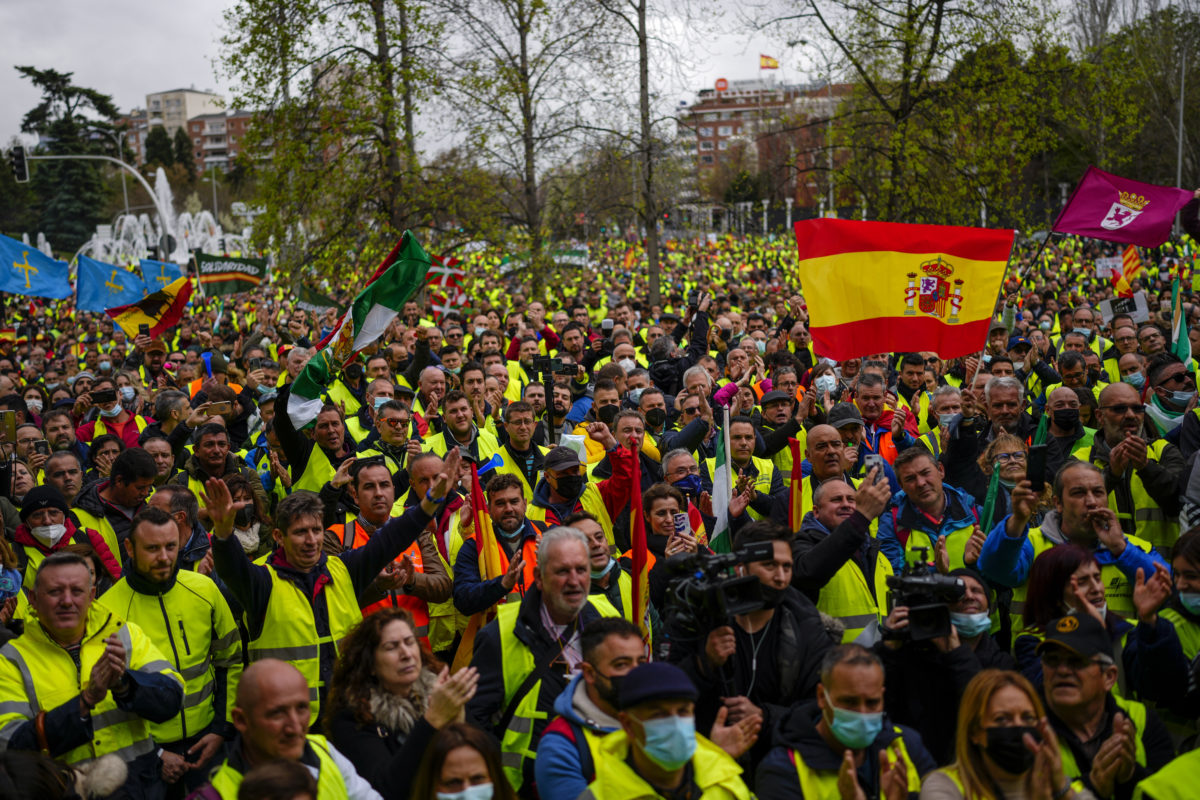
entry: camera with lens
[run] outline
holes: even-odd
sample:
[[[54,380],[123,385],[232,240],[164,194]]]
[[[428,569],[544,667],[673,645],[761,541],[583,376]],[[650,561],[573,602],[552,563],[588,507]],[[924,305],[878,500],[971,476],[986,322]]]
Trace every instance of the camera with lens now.
[[[542,374],[569,375],[575,375],[577,371],[575,364],[564,364],[561,358],[554,358],[547,356],[535,356],[533,359],[533,369],[537,372]]]
[[[904,606],[908,608],[908,627],[898,631],[884,631],[884,639],[919,642],[950,635],[951,630],[950,605],[965,595],[965,584],[960,578],[939,575],[925,560],[929,548],[915,548],[921,554],[918,562],[906,564],[902,574],[887,577],[887,585],[890,591],[891,607]]]
[[[735,616],[752,612],[764,608],[760,580],[753,575],[739,576],[732,574],[736,565],[774,560],[774,542],[755,542],[734,552],[721,554],[678,554],[667,559],[667,569],[673,576],[668,586],[664,619],[676,631],[686,636],[705,636],[712,630],[727,624]]]

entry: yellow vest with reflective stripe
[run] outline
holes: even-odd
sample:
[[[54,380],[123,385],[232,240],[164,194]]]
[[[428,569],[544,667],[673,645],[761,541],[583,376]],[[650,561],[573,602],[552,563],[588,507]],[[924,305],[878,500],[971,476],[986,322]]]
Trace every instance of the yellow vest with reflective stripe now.
[[[580,795],[580,800],[629,800],[661,797],[648,782],[630,767],[628,739],[623,731],[618,730],[601,738],[593,751],[595,775],[586,792]],[[725,752],[702,735],[696,734],[696,751],[691,760],[694,781],[701,792],[698,800],[752,800],[752,795],[741,776],[742,768]]]
[[[769,495],[774,474],[778,467],[773,461],[751,456],[751,464],[757,471],[753,485],[755,490],[762,495]],[[715,477],[715,458],[705,459],[706,466],[710,480]],[[763,520],[763,515],[757,512],[753,508],[747,507],[746,511],[753,520]],[[736,485],[738,466],[730,460],[729,464],[733,482]]]
[[[897,406],[905,409],[912,415],[916,415],[918,430],[919,435],[927,433],[931,430],[928,420],[928,414],[932,401],[932,394],[926,390],[920,389],[916,392],[917,404],[915,410],[901,395],[897,394]]]
[[[323,485],[334,477],[337,469],[331,464],[322,447],[314,441],[307,464],[302,475],[297,479],[293,472],[293,482],[292,491],[304,490],[319,492]],[[293,469],[289,465],[289,470]]]
[[[502,460],[502,465],[496,468],[497,474],[512,474],[517,476],[520,480],[527,505],[533,501],[533,488],[526,479],[522,468],[514,459],[507,447],[502,446],[497,450]],[[549,448],[539,445],[534,445],[543,457],[549,452]],[[541,472],[537,472],[535,478],[535,482],[541,476]]]
[[[0,742],[6,742],[21,724],[36,717],[40,711],[50,711],[66,703],[75,701],[89,680],[93,668],[106,651],[105,639],[116,634],[127,648],[129,668],[169,675],[182,686],[182,680],[147,635],[135,624],[125,622],[105,606],[93,602],[88,611],[85,633],[80,647],[78,668],[66,650],[51,639],[34,619],[27,620],[24,634],[0,647]],[[156,747],[146,720],[136,714],[119,709],[110,691],[91,713],[92,736],[87,742],[57,757],[59,761],[72,765],[82,764],[109,753],[117,754],[126,762],[154,751]]]
[[[1143,738],[1145,731],[1147,716],[1147,710],[1145,705],[1139,702],[1114,695],[1114,699],[1118,706],[1129,718],[1135,728],[1136,739],[1135,760],[1138,765],[1146,766],[1146,754]],[[1084,777],[1069,746],[1060,737],[1059,748],[1062,761],[1062,771],[1065,777],[1073,783],[1080,780]]]
[[[111,433],[103,422],[102,418],[98,417],[94,423],[93,436],[93,440],[97,437]],[[150,422],[144,417],[139,415],[133,415],[132,419],[137,427],[139,434],[144,431]]]
[[[1109,506],[1123,523],[1121,527],[1127,531],[1131,522],[1136,535],[1156,547],[1171,547],[1180,535],[1178,518],[1168,516],[1146,490],[1136,468],[1128,478],[1133,509],[1119,510],[1115,491],[1108,494]],[[1168,441],[1160,438],[1150,443],[1147,449],[1148,461],[1159,462]],[[1075,449],[1071,456],[1085,462],[1089,462],[1092,444]],[[1103,469],[1103,462],[1095,462]]]
[[[840,800],[841,796],[837,786],[839,770],[818,770],[810,769],[796,750],[788,750],[795,763],[803,800]],[[921,780],[901,736],[897,736],[886,748],[889,766],[902,757],[907,767],[908,792],[913,793],[920,791]],[[885,765],[880,763],[881,771]],[[899,728],[894,729],[899,734]]]
[[[318,636],[312,602],[291,582],[280,578],[272,564],[265,563],[273,583],[261,633],[248,644],[248,662],[269,658],[288,661],[304,675],[309,686],[312,720],[318,719],[320,690],[329,676],[320,675],[319,651],[322,644],[332,642],[336,652],[344,638],[363,618],[348,571],[340,558],[327,558],[326,563],[332,579],[323,588],[328,608],[329,634]]]
[[[547,719],[549,714],[538,710],[542,681],[538,679],[520,700],[501,741],[501,761],[506,775],[514,790],[519,790],[523,782],[523,767],[525,759],[535,759],[533,732],[537,721]],[[521,685],[536,667],[532,652],[514,634],[521,603],[509,603],[498,606],[497,621],[501,652],[501,666],[504,682],[504,696],[501,707],[507,709]],[[621,615],[603,595],[590,595],[587,603],[602,616],[616,617]]]
[[[123,577],[104,596],[105,605],[124,618],[137,625],[162,648],[163,654],[185,681],[183,712],[167,722],[151,724],[150,729],[156,743],[176,742],[198,734],[213,721],[214,667],[226,668],[227,698],[232,701],[242,669],[241,641],[238,629],[228,605],[211,579],[198,573],[182,570],[177,575],[174,585],[163,595],[150,595],[136,592]]]
[[[874,582],[870,585],[861,569],[851,560],[847,560],[819,592],[817,606],[819,610],[840,620],[845,627],[841,642],[846,643],[853,641],[871,621],[879,621],[881,613],[886,615],[888,591],[886,579],[894,573],[891,563],[880,550],[876,555]]]
[[[341,772],[329,751],[329,746],[324,736],[310,734],[306,737],[318,759],[317,800],[342,800],[349,797]],[[223,800],[237,800],[240,786],[244,776],[226,762],[212,775],[211,784]]]
[[[1135,788],[1133,800],[1142,800],[1147,797],[1157,800],[1192,800],[1197,794],[1197,776],[1200,776],[1200,750],[1193,750],[1173,760],[1153,775],[1139,782]]]
[[[105,516],[96,516],[79,507],[73,507],[72,510],[80,524],[78,528],[90,529],[99,532],[113,555],[120,561],[124,562],[124,554],[119,545],[115,529]]]
[[[585,489],[579,500],[583,510],[595,516],[604,531],[611,548],[616,545],[613,530],[613,523],[597,485],[590,482],[585,485]],[[546,518],[547,508],[530,504],[527,509],[526,518],[548,525]]]
[[[335,380],[328,386],[326,394],[330,401],[335,405],[340,403],[344,404],[344,412],[347,419],[357,414],[360,409],[362,404],[344,384],[341,380]]]
[[[943,537],[946,541],[946,546],[950,569],[956,569],[964,567],[965,547],[974,531],[974,524],[954,529]],[[905,545],[905,556],[908,563],[915,561],[919,555],[916,548],[927,548],[927,557],[932,558],[936,551],[934,540],[925,532],[917,529],[910,529],[908,539]],[[883,513],[893,513],[889,510]]]

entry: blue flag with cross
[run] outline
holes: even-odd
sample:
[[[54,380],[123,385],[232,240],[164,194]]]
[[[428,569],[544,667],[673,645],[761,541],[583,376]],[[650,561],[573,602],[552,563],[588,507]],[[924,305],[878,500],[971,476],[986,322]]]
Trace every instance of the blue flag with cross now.
[[[121,267],[94,260],[85,256],[78,256],[77,296],[76,307],[81,310],[92,312],[103,312],[108,309],[136,302],[146,296],[145,287],[141,278],[136,274]]]
[[[183,270],[178,264],[147,259],[141,259],[140,264],[147,294],[153,293],[161,290],[166,286],[183,277]]]
[[[18,295],[60,299],[69,298],[72,293],[69,277],[69,268],[67,263],[55,260],[44,254],[35,247],[5,236],[0,236],[0,291]]]

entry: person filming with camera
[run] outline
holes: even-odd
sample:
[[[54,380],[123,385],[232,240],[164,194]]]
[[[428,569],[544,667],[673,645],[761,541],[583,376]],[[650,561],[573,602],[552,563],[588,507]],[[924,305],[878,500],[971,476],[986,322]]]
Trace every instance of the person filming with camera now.
[[[735,539],[735,552],[742,553],[759,543],[770,543],[770,558],[742,563],[735,568],[740,575],[757,577],[762,600],[761,607],[725,620],[698,620],[696,636],[678,630],[678,623],[668,622],[669,660],[686,671],[700,691],[696,712],[699,729],[708,731],[722,706],[727,709],[727,725],[749,716],[761,716],[765,730],[773,717],[782,713],[786,707],[811,696],[817,685],[821,660],[838,640],[825,629],[814,603],[791,585],[793,534],[784,527],[764,520],[747,524]]]

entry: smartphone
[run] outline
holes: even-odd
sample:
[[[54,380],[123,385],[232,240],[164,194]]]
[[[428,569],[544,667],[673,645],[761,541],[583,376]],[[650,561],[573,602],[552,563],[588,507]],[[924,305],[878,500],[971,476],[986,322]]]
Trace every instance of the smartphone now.
[[[213,402],[207,411],[209,415],[214,416],[228,414],[232,412],[232,405],[229,401]]]
[[[106,389],[92,392],[91,396],[93,404],[98,405],[105,405],[114,402],[117,398],[115,389]]]
[[[34,447],[35,449],[35,453],[47,456],[50,456],[50,448],[49,443],[44,440],[35,441]]]
[[[885,479],[884,470],[884,457],[876,453],[871,453],[864,456],[864,475],[869,475],[872,469],[878,467],[878,472],[874,482]]]
[[[1032,491],[1036,494],[1041,494],[1045,487],[1046,453],[1047,444],[1030,445],[1027,460],[1027,477],[1031,484]]]
[[[11,410],[0,410],[0,441],[8,442],[12,443],[16,441],[16,412]]]
[[[262,366],[262,359],[256,357],[248,360],[248,367],[250,371],[260,370]]]
[[[138,326],[139,335],[150,337],[150,325],[143,323]]]
[[[674,535],[682,537],[690,535],[691,531],[689,516],[685,513],[673,513]]]
[[[610,318],[606,318],[602,320],[601,326],[605,339],[611,336],[614,326],[614,321]]]

